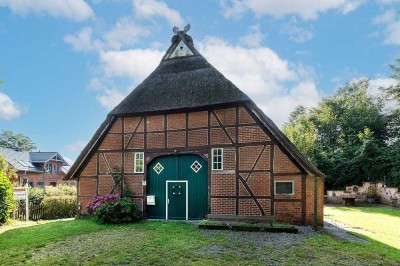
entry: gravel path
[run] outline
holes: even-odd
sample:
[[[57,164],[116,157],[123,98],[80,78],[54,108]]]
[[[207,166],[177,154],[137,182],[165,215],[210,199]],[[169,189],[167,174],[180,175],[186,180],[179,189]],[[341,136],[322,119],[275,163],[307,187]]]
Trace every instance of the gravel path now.
[[[324,221],[324,226],[323,230],[327,233],[332,236],[340,239],[358,243],[368,243],[368,241],[351,234],[348,233],[350,232],[354,232],[361,233],[364,231],[360,229],[353,228],[344,224],[325,218]]]

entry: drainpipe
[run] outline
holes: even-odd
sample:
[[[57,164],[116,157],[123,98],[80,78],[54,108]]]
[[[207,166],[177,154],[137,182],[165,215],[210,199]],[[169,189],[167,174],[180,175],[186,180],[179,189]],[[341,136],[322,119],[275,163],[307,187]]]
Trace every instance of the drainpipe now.
[[[318,197],[317,192],[318,194],[318,187],[317,189],[318,183],[318,177],[314,175],[313,174],[314,180],[314,230],[317,231],[318,227],[318,205],[317,207],[318,201]]]

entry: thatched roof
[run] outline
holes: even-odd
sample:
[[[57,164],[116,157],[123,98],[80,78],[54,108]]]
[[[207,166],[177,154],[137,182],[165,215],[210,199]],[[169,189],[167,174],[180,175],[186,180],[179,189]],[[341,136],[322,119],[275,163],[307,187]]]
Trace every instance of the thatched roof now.
[[[159,111],[175,110],[185,108],[194,108],[225,103],[232,103],[245,101],[250,99],[230,81],[227,79],[217,70],[201,55],[194,48],[191,42],[187,42],[187,46],[193,51],[193,55],[181,57],[165,58],[176,46],[179,40],[173,43],[158,67],[117,106],[108,115],[121,115]]]
[[[96,150],[114,122],[119,117],[136,115],[149,113],[177,111],[183,109],[192,109],[227,104],[239,103],[247,105],[289,154],[310,174],[318,176],[324,176],[310,161],[305,158],[268,117],[254,104],[252,100],[217,70],[194,48],[192,38],[183,32],[172,37],[172,43],[158,67],[119,104],[109,114],[88,144],[81,153],[64,179],[70,179],[76,177],[88,161],[92,152]],[[175,56],[174,54],[181,45],[187,46],[183,49],[189,49],[186,56]]]

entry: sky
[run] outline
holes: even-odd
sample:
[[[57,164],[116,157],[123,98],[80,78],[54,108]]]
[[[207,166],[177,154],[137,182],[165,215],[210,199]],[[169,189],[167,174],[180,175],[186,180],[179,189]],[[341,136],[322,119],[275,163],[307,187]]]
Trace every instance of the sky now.
[[[282,126],[291,112],[299,105],[313,107],[323,98],[331,95],[347,82],[367,78],[371,80],[371,94],[378,92],[378,88],[394,84],[389,65],[400,57],[400,0],[331,0],[327,1],[307,0],[206,0],[198,1],[152,0],[0,0],[0,80],[4,80],[0,87],[0,130],[9,130],[29,136],[41,151],[57,151],[69,161],[74,161],[111,109],[115,106],[156,68],[170,43],[173,25],[181,29],[190,22],[191,28],[188,34],[193,37],[194,45],[207,60],[243,91],[251,97],[278,126]]]

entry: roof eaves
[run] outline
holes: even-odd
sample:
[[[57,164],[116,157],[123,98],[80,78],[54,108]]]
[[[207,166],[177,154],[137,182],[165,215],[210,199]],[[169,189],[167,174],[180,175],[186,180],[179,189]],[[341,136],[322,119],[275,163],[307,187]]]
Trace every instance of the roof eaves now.
[[[115,116],[107,116],[107,117],[95,133],[92,138],[85,147],[75,161],[68,172],[64,177],[63,180],[69,180],[77,177],[75,176],[88,161],[90,159],[90,155],[95,149],[99,144],[105,136],[108,130],[114,123],[117,119],[117,117]]]

